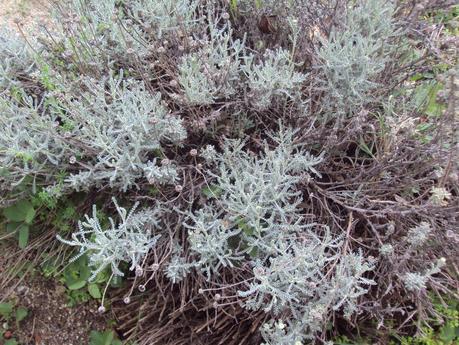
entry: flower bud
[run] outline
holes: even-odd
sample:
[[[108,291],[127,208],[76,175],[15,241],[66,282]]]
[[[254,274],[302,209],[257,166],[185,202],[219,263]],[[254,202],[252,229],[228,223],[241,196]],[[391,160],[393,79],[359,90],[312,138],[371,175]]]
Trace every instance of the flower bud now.
[[[135,269],[135,274],[137,277],[141,277],[143,274],[143,270],[141,266],[137,265]]]

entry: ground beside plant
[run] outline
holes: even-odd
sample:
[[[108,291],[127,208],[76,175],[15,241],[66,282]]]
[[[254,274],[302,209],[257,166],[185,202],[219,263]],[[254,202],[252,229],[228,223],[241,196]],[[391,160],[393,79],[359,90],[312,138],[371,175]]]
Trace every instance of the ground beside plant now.
[[[0,26],[5,24],[14,29],[16,29],[18,22],[22,25],[26,31],[29,31],[36,27],[37,23],[44,23],[49,21],[49,2],[46,0],[2,0],[0,4]]]
[[[15,309],[24,307],[27,311],[27,316],[17,324],[14,319],[8,322],[9,327],[3,327],[3,337],[8,331],[11,338],[17,340],[20,345],[85,345],[89,344],[89,335],[92,330],[104,331],[107,327],[107,317],[97,313],[98,304],[94,300],[71,307],[68,306],[69,301],[65,287],[50,279],[46,279],[37,274],[28,277],[16,285],[14,280],[12,292],[8,286],[4,291],[7,297],[0,293],[0,300],[13,304]]]

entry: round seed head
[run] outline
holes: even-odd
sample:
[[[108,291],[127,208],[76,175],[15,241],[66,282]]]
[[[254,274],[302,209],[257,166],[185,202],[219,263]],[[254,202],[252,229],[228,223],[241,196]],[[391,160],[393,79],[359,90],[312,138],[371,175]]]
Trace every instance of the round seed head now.
[[[135,274],[138,278],[139,277],[143,275],[143,271],[142,266],[141,268],[138,264],[135,269]]]

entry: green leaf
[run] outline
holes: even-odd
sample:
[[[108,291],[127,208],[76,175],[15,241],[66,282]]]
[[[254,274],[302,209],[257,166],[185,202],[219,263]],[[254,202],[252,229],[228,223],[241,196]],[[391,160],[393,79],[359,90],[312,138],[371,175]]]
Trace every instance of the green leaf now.
[[[422,73],[418,73],[416,74],[410,78],[413,81],[417,81],[423,79],[424,77]]]
[[[79,281],[75,281],[77,282],[67,284],[67,287],[71,290],[78,290],[82,288],[86,285],[86,281],[85,280],[81,280]]]
[[[231,0],[230,5],[230,7],[232,11],[236,11],[238,6],[238,1],[236,0]]]
[[[21,222],[10,222],[6,224],[6,229],[7,233],[12,233],[16,232],[23,223]]]
[[[88,266],[88,259],[86,255],[82,255],[79,259],[67,266],[65,270],[63,275],[65,283],[70,290],[77,290],[83,288],[86,284],[87,279],[89,278],[91,274],[90,270]]]
[[[14,305],[11,303],[0,303],[0,315],[6,319],[9,319],[12,313]]]
[[[32,221],[36,213],[30,201],[26,200],[22,200],[9,207],[4,209],[3,212],[4,216],[10,221],[16,222],[20,222],[24,221],[30,224]]]
[[[239,229],[243,230],[244,234],[248,236],[250,236],[254,235],[255,231],[255,229],[249,226],[245,221],[246,220],[241,219],[237,221],[237,226],[238,224]]]
[[[28,224],[31,224],[36,214],[36,212],[33,207],[27,209],[27,211],[26,216],[24,221]]]
[[[441,340],[448,344],[449,343],[453,341],[456,337],[456,328],[454,327],[449,323],[448,323],[441,329],[440,336]]]
[[[415,128],[420,132],[424,132],[432,128],[433,126],[433,124],[431,123],[426,123],[428,122],[420,124]]]
[[[439,91],[443,89],[442,85],[434,81],[429,81],[422,84],[416,87],[413,99],[414,105],[417,108],[421,111],[425,112],[425,114],[431,117],[436,117],[440,115],[445,108],[444,104],[437,103],[437,95]]]
[[[112,341],[114,340],[114,335],[113,331],[97,332],[99,331],[91,331],[90,334],[90,338],[89,345],[112,345]]]
[[[28,313],[28,309],[24,307],[20,307],[16,309],[15,316],[17,327],[18,329],[19,327],[19,323],[27,317]]]
[[[6,345],[18,345],[18,342],[14,339],[10,339],[8,340],[3,344]]]
[[[21,249],[23,249],[27,246],[29,238],[29,227],[27,224],[23,224],[19,226],[18,231],[18,244]]]
[[[110,286],[114,288],[117,288],[122,287],[123,283],[123,278],[120,276],[116,275],[114,275],[110,282]]]
[[[367,145],[363,139],[364,138],[360,138],[359,147],[361,150],[371,157],[374,158],[373,150]],[[372,146],[373,148],[373,145]]]
[[[210,186],[203,188],[202,191],[203,195],[204,195],[209,198],[215,198],[219,197],[222,193],[223,192],[221,188],[217,185],[210,185]]]
[[[10,171],[8,169],[1,167],[0,170],[0,176],[3,177],[7,177],[11,175]]]
[[[249,255],[249,256],[253,258],[257,258],[258,256],[258,247],[254,247],[250,250]]]
[[[101,292],[97,284],[91,284],[89,285],[88,286],[88,291],[91,296],[95,299],[100,299],[102,296]]]

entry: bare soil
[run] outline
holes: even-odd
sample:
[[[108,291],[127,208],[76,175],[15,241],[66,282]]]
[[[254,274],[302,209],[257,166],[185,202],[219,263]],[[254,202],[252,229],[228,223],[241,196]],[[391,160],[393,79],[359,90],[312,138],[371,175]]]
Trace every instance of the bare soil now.
[[[87,345],[89,341],[89,335],[92,330],[97,330],[101,331],[107,328],[107,321],[105,316],[97,313],[98,303],[94,300],[71,308],[67,306],[68,300],[65,287],[54,281],[46,279],[41,276],[29,276],[14,288],[13,292],[8,294],[7,301],[16,302],[16,307],[25,307],[28,311],[27,317],[17,327],[14,322],[9,322],[9,336],[16,339],[22,345]],[[6,339],[0,339],[0,344],[4,343]],[[0,294],[0,298],[5,297]]]
[[[39,23],[45,23],[49,21],[49,11],[51,6],[49,0],[0,0],[0,27],[5,25],[11,28],[17,28],[18,24],[23,27],[25,31],[31,32]]]

